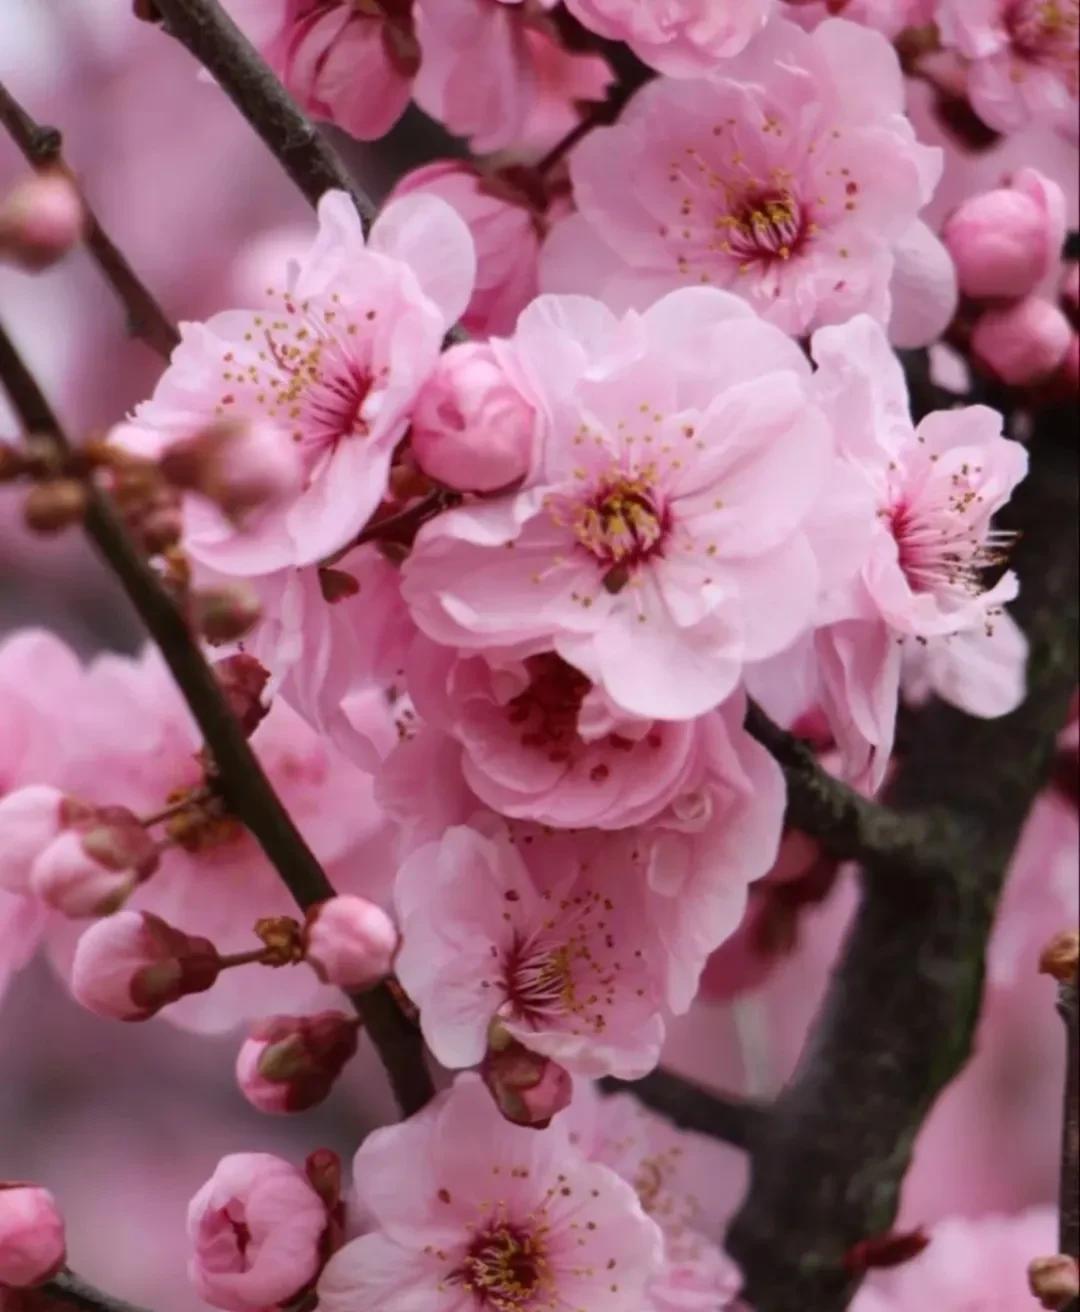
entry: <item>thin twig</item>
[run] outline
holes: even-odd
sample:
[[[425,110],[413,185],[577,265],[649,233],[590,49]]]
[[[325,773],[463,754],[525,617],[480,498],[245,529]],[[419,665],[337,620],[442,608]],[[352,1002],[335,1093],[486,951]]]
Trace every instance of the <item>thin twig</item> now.
[[[84,240],[91,255],[126,311],[129,332],[167,361],[179,340],[179,334],[161,307],[112,240],[83,196],[83,204],[86,220]],[[15,99],[5,85],[0,82],[0,122],[34,169],[60,169],[76,184],[74,175],[63,159],[61,134],[57,129],[37,123]]]
[[[338,189],[348,192],[367,230],[377,209],[329,144],[280,83],[217,0],[154,0],[154,7],[164,21],[165,30],[187,48],[213,76],[313,207],[327,190]]]
[[[48,1300],[46,1305],[49,1309],[61,1307],[78,1309],[82,1312],[149,1312],[149,1310],[103,1292],[72,1272],[65,1270],[41,1287],[23,1295],[29,1312],[40,1304],[35,1301],[40,1297]]]
[[[719,1093],[660,1067],[638,1081],[625,1081],[608,1077],[600,1081],[601,1090],[610,1094],[626,1092],[682,1129],[696,1132],[742,1148],[748,1148],[765,1130],[769,1122],[770,1110],[768,1104]]]
[[[133,544],[107,495],[92,484],[84,527],[157,644],[204,737],[216,767],[216,784],[228,807],[252,833],[302,909],[306,909],[335,895],[324,871],[277,796],[183,618],[152,569]],[[382,1059],[402,1110],[408,1115],[422,1108],[433,1094],[420,1037],[384,986],[352,998]],[[49,403],[8,337],[0,326],[0,378],[26,430],[50,438],[65,455],[71,447]]]
[[[1062,1135],[1059,1210],[1060,1219],[1059,1252],[1080,1261],[1080,1007],[1078,1003],[1078,983],[1075,977],[1059,985],[1057,1007],[1066,1028],[1066,1076]]]

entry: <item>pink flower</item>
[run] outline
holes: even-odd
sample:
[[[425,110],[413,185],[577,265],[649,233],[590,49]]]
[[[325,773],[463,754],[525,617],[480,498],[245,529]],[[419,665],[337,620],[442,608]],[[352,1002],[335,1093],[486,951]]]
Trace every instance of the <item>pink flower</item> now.
[[[674,77],[700,77],[716,70],[719,61],[741,52],[765,24],[773,8],[773,0],[752,0],[732,5],[718,5],[712,0],[677,0],[664,4],[642,5],[635,0],[568,0],[568,8],[584,25],[605,38],[626,42],[640,58],[661,72]]]
[[[419,59],[406,6],[357,4],[352,0],[227,0],[227,6],[292,94],[314,116],[331,121],[361,140],[375,140],[389,131],[407,108]]]
[[[445,513],[423,528],[403,572],[403,594],[419,627],[438,642],[471,649],[527,643],[555,653],[584,674],[626,713],[643,718],[686,719],[711,709],[732,693],[744,664],[783,649],[810,623],[816,607],[818,568],[803,529],[827,474],[830,436],[807,391],[807,365],[794,345],[732,297],[705,288],[667,296],[645,313],[618,320],[600,303],[581,298],[542,298],[523,315],[513,346],[543,420],[538,467],[520,491]]]
[[[284,1016],[272,1017],[258,1023],[240,1049],[236,1067],[237,1082],[245,1098],[260,1111],[271,1114],[295,1113],[310,1109],[325,1099],[344,1068],[357,1052],[359,1021],[335,1010],[312,1016]]]
[[[64,1265],[66,1256],[64,1223],[52,1194],[38,1186],[0,1181],[0,1289],[27,1289],[44,1283],[53,1277]]]
[[[419,1007],[424,1036],[438,1059],[451,1068],[475,1065],[485,1054],[491,1022],[497,1018],[508,1033],[530,1048],[583,1075],[615,1074],[637,1078],[656,1065],[663,1036],[657,950],[646,910],[644,880],[600,843],[568,836],[559,842],[496,831],[491,838],[467,826],[449,830],[440,842],[418,849],[398,871],[395,895],[403,937],[396,965],[399,980]]]
[[[81,238],[85,223],[84,207],[75,184],[62,172],[54,171],[31,175],[0,199],[0,262],[7,261],[33,271],[47,268],[65,255]]]
[[[138,407],[133,423],[114,432],[115,441],[153,456],[202,427],[225,418],[271,423],[279,443],[297,447],[304,464],[304,489],[285,505],[265,512],[248,531],[238,531],[216,508],[196,498],[188,503],[184,545],[197,560],[226,573],[257,574],[318,561],[348,543],[364,525],[385,494],[391,457],[405,433],[414,396],[437,360],[441,338],[468,302],[475,264],[466,227],[449,206],[433,197],[404,198],[382,212],[365,244],[358,216],[344,193],[330,192],[319,202],[319,232],[305,259],[291,265],[276,308],[261,312],[227,311],[202,324],[189,325],[151,400]]]
[[[209,989],[217,980],[221,965],[217,950],[208,940],[184,934],[155,916],[142,912],[122,911],[91,926],[79,939],[71,974],[71,990],[77,1001],[89,1010],[105,1017],[126,1021],[144,1021],[183,996]]]
[[[527,197],[501,175],[487,176],[465,161],[440,160],[409,172],[395,187],[390,199],[418,193],[438,196],[454,207],[468,226],[476,248],[477,270],[473,295],[462,317],[462,325],[471,335],[510,334],[519,315],[538,292],[537,266],[540,242],[539,224]]]
[[[1073,332],[1067,318],[1057,306],[1039,296],[1032,295],[1009,305],[985,310],[975,322],[971,335],[971,349],[975,359],[1000,380],[1013,386],[1026,386],[1046,381],[1064,361],[1073,338]]]
[[[355,1159],[355,1181],[362,1205],[373,1220],[373,1231],[350,1243],[331,1259],[319,1283],[320,1308],[327,1312],[405,1312],[410,1306],[436,1312],[482,1312],[502,1306],[587,1308],[591,1312],[637,1312],[644,1306],[646,1287],[662,1261],[660,1230],[644,1214],[631,1188],[606,1167],[588,1162],[572,1148],[560,1117],[543,1134],[504,1122],[478,1078],[466,1074],[411,1121],[370,1134]]]
[[[11,892],[24,894],[29,891],[30,871],[35,861],[47,846],[60,835],[63,825],[63,793],[49,785],[39,784],[18,789],[0,798],[0,851],[3,855],[0,861],[0,886]]]
[[[425,473],[448,487],[462,491],[495,492],[517,484],[530,468],[537,417],[535,411],[515,385],[502,360],[507,348],[503,342],[468,343],[451,346],[443,355],[421,391],[414,413],[410,440],[416,462]]]
[[[873,28],[892,40],[907,27],[924,25],[933,21],[935,0],[841,0],[840,4],[832,0],[787,0],[786,15],[810,31],[834,12],[842,12],[844,19]]]
[[[826,20],[810,36],[788,22],[776,21],[743,53],[724,63],[709,80],[678,82],[660,78],[636,96],[615,127],[591,132],[570,158],[578,214],[554,228],[541,257],[541,284],[548,291],[593,291],[615,306],[646,304],[662,291],[702,282],[734,291],[788,333],[801,334],[822,323],[841,322],[862,310],[887,323],[897,246],[908,237],[920,209],[929,200],[941,170],[942,151],[919,145],[904,114],[904,88],[899,63],[889,43],[875,32],[841,20]],[[952,292],[948,261],[938,275]],[[637,179],[631,194],[624,185],[628,175]]]
[[[1013,132],[1036,120],[1050,123],[1075,137],[1078,87],[1078,28],[1080,8],[1075,0],[941,0],[936,17],[943,41],[971,61],[967,72],[967,91],[975,111],[990,126],[1002,132]]]
[[[949,217],[942,235],[957,268],[960,289],[968,296],[983,298],[1027,296],[1059,263],[1066,225],[1066,203],[1063,191],[1056,182],[1033,169],[1022,169],[1010,180],[1012,185],[970,197]]]
[[[308,913],[304,931],[305,959],[325,982],[348,991],[369,988],[390,973],[398,941],[397,929],[385,911],[362,897],[338,896],[320,904]]]
[[[260,1312],[288,1302],[314,1280],[320,1268],[320,1243],[327,1226],[326,1207],[302,1173],[290,1164],[269,1154],[250,1153],[227,1156],[219,1162],[212,1177],[192,1199],[188,1213],[188,1232],[192,1247],[188,1275],[198,1295],[212,1306],[231,1312]]]

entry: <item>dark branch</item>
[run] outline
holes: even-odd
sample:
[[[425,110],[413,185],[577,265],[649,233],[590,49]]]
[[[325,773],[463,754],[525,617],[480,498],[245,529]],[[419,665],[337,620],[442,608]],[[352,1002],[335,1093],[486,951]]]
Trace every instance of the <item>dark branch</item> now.
[[[152,0],[168,31],[210,72],[313,207],[327,190],[338,189],[348,192],[366,228],[373,220],[376,208],[337,155],[216,0]]]
[[[62,1308],[78,1309],[82,1312],[148,1312],[148,1310],[100,1291],[70,1271],[63,1271],[41,1288],[19,1295],[23,1303],[15,1302],[16,1312],[58,1312]]]
[[[126,311],[129,332],[166,360],[180,339],[177,330],[100,223],[83,196],[86,219],[85,242],[90,253]],[[75,181],[61,154],[62,136],[55,128],[39,124],[23,109],[4,85],[0,82],[0,122],[34,169],[59,168]]]
[[[610,1094],[626,1092],[682,1129],[697,1132],[745,1149],[761,1136],[769,1122],[770,1108],[765,1104],[714,1092],[695,1082],[660,1068],[638,1081],[624,1081],[608,1077],[599,1082],[603,1091]]]
[[[320,865],[274,791],[183,618],[148,563],[136,549],[106,494],[91,486],[85,529],[102,557],[116,575],[143,623],[160,649],[199,726],[216,766],[218,786],[229,808],[252,833],[299,905],[305,909],[335,895]],[[410,1115],[426,1104],[434,1091],[425,1065],[422,1041],[384,986],[354,997],[354,1002],[383,1061],[402,1110]],[[27,432],[50,437],[64,454],[71,448],[55,414],[9,338],[0,326],[0,378]]]
[[[1078,1003],[1078,983],[1075,975],[1073,980],[1059,984],[1058,1009],[1066,1028],[1066,1072],[1062,1138],[1059,1208],[1060,1216],[1059,1251],[1080,1261],[1080,1007]]]

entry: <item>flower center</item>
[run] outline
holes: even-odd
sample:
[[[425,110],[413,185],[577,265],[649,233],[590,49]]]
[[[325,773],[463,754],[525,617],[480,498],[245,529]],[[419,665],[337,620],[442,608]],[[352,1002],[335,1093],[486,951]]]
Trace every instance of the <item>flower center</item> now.
[[[498,1312],[514,1312],[534,1305],[534,1299],[551,1289],[550,1270],[541,1235],[533,1234],[519,1227],[503,1223],[477,1236],[465,1258],[459,1277],[463,1286],[479,1299],[480,1306]]]
[[[668,517],[648,481],[640,476],[619,475],[602,481],[589,496],[576,505],[571,522],[574,537],[609,571],[604,584],[616,592],[625,583],[628,571],[646,560],[661,548],[668,526]]]
[[[796,196],[788,189],[746,192],[737,204],[717,219],[717,227],[725,230],[725,250],[743,262],[787,260],[801,248],[808,234],[809,225],[804,208]]]
[[[925,506],[913,506],[901,501],[886,512],[891,532],[897,544],[899,564],[913,592],[961,598],[980,595],[986,589],[985,572],[1002,565],[1007,559],[1014,534],[1001,530],[977,530],[967,522],[966,515],[977,504],[978,493],[961,480],[946,501]]]
[[[1080,26],[1080,3],[1076,0],[1020,0],[1007,12],[1006,21],[1015,53],[1030,62],[1050,65],[1059,64],[1075,68],[1077,57],[1077,33]]]
[[[520,740],[523,746],[545,751],[552,762],[568,762],[578,742],[577,721],[582,702],[591,685],[586,677],[552,652],[527,658],[525,663],[531,679],[529,686],[506,705],[507,720],[521,728]]]

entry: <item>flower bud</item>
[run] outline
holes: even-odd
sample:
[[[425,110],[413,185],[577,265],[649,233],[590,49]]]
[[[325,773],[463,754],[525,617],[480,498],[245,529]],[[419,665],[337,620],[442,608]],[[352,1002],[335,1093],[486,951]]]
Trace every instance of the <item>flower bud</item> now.
[[[122,905],[137,884],[151,875],[158,863],[157,846],[131,811],[118,807],[97,809],[75,828],[67,829],[51,841],[33,863],[30,872],[30,888],[33,893],[54,908],[71,917],[108,915]]]
[[[192,614],[195,627],[209,643],[216,644],[234,641],[244,636],[260,618],[261,608],[258,597],[249,585],[239,582],[196,592],[192,596]]]
[[[381,908],[361,897],[345,895],[335,897],[314,907],[308,914],[304,930],[305,958],[323,981],[349,991],[371,987],[389,974],[398,942],[398,933],[391,919]]]
[[[214,674],[230,708],[247,736],[251,736],[268,712],[269,708],[262,700],[270,676],[266,668],[254,657],[246,653],[239,653],[213,663]]]
[[[1030,294],[1058,261],[1066,224],[1065,194],[1057,183],[1032,169],[1023,169],[1013,177],[1011,186],[976,195],[963,202],[945,224],[942,236],[956,266],[960,290],[974,298],[1018,298]]]
[[[505,488],[521,479],[529,468],[536,412],[517,389],[500,363],[497,346],[490,343],[463,343],[446,350],[420,393],[413,416],[411,445],[417,462],[427,475],[449,487],[461,491],[490,492]]]
[[[64,1223],[53,1196],[45,1189],[29,1184],[0,1182],[0,1290],[31,1288],[49,1281],[62,1268],[66,1260]]]
[[[230,519],[240,522],[257,510],[270,508],[292,498],[301,490],[304,470],[300,452],[291,440],[283,440],[278,425],[256,420],[221,420],[169,447],[161,457],[160,467],[166,479],[176,487],[196,492],[217,504]]]
[[[1076,978],[1080,953],[1080,932],[1072,930],[1062,932],[1054,936],[1042,951],[1039,961],[1039,973],[1049,975],[1061,983],[1067,983]]]
[[[87,217],[76,187],[66,175],[58,170],[36,174],[18,183],[0,204],[0,257],[31,271],[43,270],[57,261],[81,239]]]
[[[1072,335],[1070,325],[1061,310],[1044,299],[1032,296],[1007,306],[985,311],[977,320],[972,331],[971,346],[975,358],[988,370],[1006,383],[1017,386],[1038,383],[1052,375],[1066,358]]]
[[[63,796],[57,789],[44,785],[33,785],[15,791],[0,799],[0,887],[17,894],[29,893],[30,870],[38,856],[64,829]]]
[[[504,1118],[517,1125],[538,1129],[545,1129],[557,1113],[569,1106],[573,1096],[572,1078],[568,1072],[557,1063],[527,1048],[511,1036],[496,1020],[491,1027],[488,1050],[480,1066],[480,1074]]]
[[[311,1108],[324,1100],[346,1064],[357,1052],[359,1022],[335,1010],[308,1017],[284,1016],[272,1017],[257,1024],[239,1051],[236,1072],[239,1087],[247,1100],[260,1111],[272,1114],[299,1112]]]
[[[126,1021],[145,1020],[170,1003],[186,995],[204,991],[214,984],[222,966],[215,946],[204,938],[186,935],[148,912],[122,911],[90,927],[78,941],[71,974],[71,990],[78,1003],[96,1014]]]
[[[76,479],[58,478],[35,484],[28,489],[23,506],[24,521],[29,528],[40,533],[55,533],[82,521],[86,511],[88,496],[86,486]]]
[[[1080,1292],[1080,1277],[1076,1260],[1064,1254],[1033,1259],[1028,1266],[1028,1278],[1031,1291],[1043,1308],[1058,1312],[1068,1307]]]

